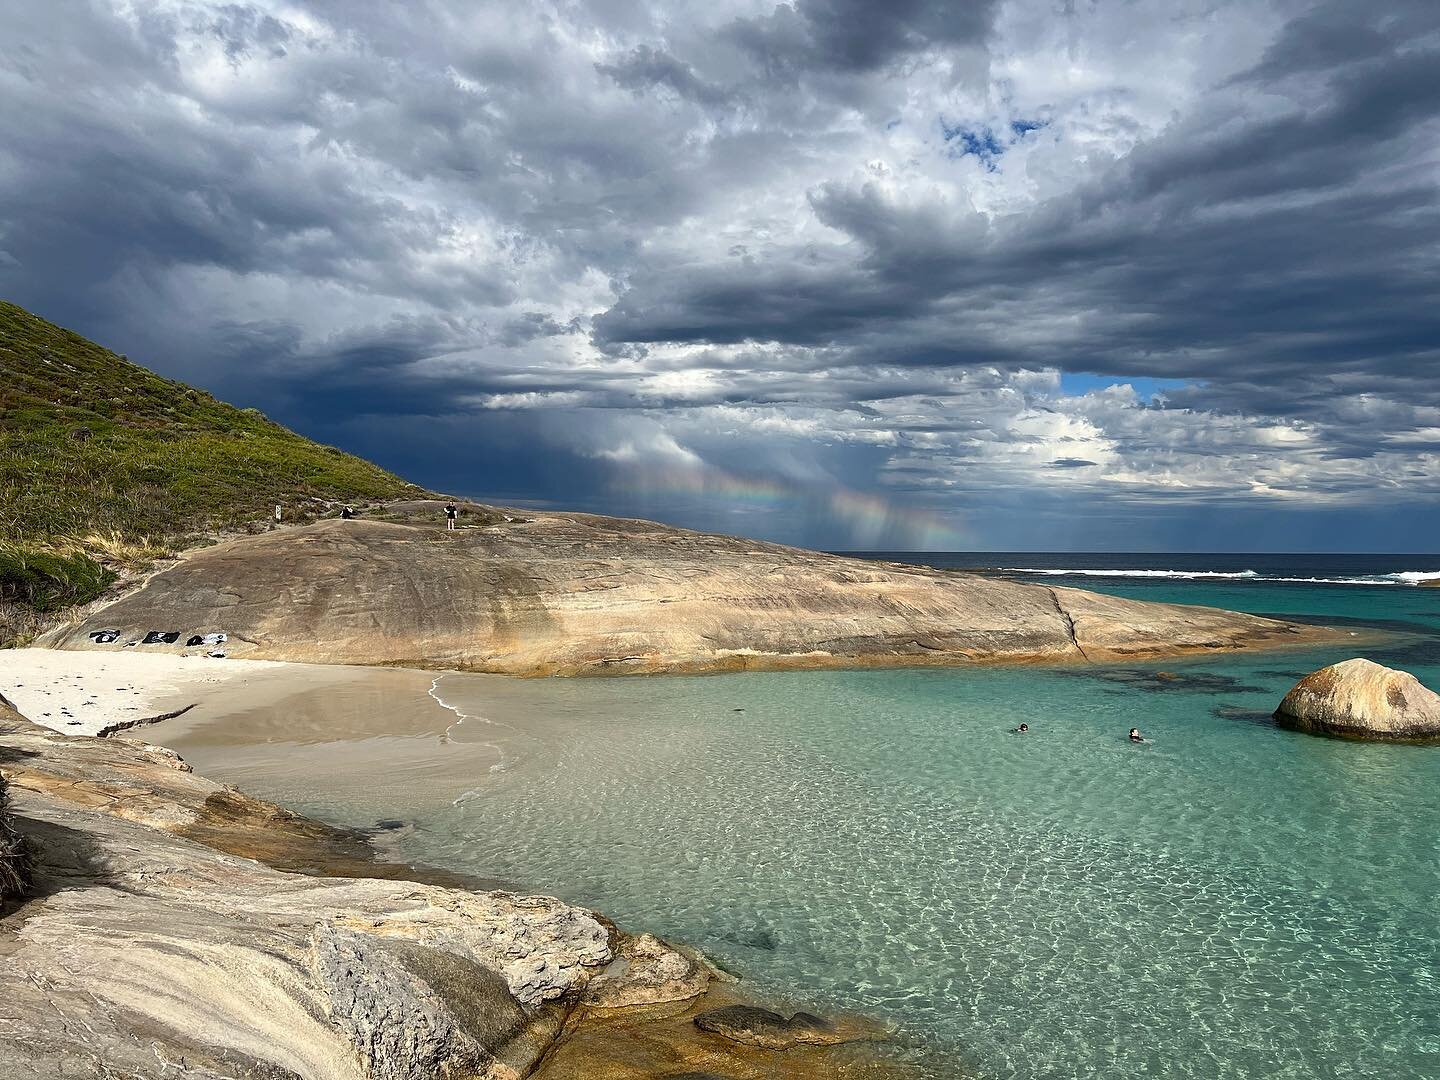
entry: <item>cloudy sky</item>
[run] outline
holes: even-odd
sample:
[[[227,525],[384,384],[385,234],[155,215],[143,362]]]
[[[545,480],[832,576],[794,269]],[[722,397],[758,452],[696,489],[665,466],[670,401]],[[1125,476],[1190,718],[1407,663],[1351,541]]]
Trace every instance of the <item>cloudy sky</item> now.
[[[446,491],[516,504],[593,509],[835,548],[1310,550],[1440,551],[1440,4],[1432,0],[808,0],[590,0],[207,3],[0,0],[0,294],[174,375]]]

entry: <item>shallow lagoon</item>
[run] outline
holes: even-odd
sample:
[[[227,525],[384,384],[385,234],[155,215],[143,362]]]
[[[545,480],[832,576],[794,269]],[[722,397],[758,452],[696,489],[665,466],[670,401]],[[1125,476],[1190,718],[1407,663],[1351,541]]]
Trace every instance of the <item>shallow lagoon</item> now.
[[[1306,654],[1267,653],[1112,669],[1005,669],[833,672],[513,683],[498,696],[492,679],[446,675],[436,692],[466,720],[425,701],[440,721],[392,743],[417,794],[401,844],[407,856],[524,884],[594,906],[623,923],[701,946],[762,990],[894,1019],[910,1052],[941,1077],[1435,1077],[1440,1071],[1440,747],[1362,745],[1286,732],[1263,719],[1300,673],[1350,654],[1335,648]],[[1250,583],[1062,581],[1121,594],[1386,625],[1411,636],[1365,653],[1440,686],[1440,590]],[[392,788],[303,779],[296,744],[273,740],[244,759],[206,751],[203,743],[183,750],[203,769],[300,808],[361,824],[396,814],[405,798]],[[1154,741],[1136,748],[1123,735],[1133,725]]]

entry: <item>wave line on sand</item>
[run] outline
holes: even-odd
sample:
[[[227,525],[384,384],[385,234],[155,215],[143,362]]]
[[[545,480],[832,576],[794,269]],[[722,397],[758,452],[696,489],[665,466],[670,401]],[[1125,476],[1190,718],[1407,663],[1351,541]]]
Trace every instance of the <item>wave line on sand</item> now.
[[[439,684],[446,676],[442,673],[433,679],[427,693],[439,706],[454,714],[457,718],[441,733],[440,740],[444,744],[452,741],[452,731],[467,720],[473,720],[499,728],[507,728],[511,726],[491,720],[485,716],[469,714],[444,699],[438,692]],[[512,757],[499,742],[482,742],[479,744],[495,751],[498,760],[488,769],[491,774],[502,772],[512,763]]]

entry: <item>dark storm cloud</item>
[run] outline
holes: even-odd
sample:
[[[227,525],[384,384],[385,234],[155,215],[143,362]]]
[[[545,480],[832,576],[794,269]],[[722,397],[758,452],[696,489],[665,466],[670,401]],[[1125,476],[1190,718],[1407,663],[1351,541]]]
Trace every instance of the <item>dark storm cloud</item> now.
[[[982,44],[990,30],[997,4],[992,0],[968,0],[960,4],[936,3],[931,0],[895,0],[881,5],[865,0],[801,0],[793,5],[783,4],[766,16],[737,20],[728,32],[774,74],[793,76],[809,70],[842,73],[869,73],[919,53]]]
[[[817,218],[859,246],[860,259],[847,258],[848,247],[797,252],[760,268],[733,263],[648,270],[595,326],[605,342],[674,340],[720,342],[767,340],[810,345],[853,344],[863,349],[878,328],[914,363],[1039,362],[1076,370],[1207,378],[1266,368],[1288,378],[1315,364],[1363,367],[1377,375],[1396,374],[1433,361],[1440,334],[1440,212],[1432,173],[1413,170],[1369,191],[1361,180],[1402,162],[1415,137],[1440,115],[1440,51],[1433,42],[1402,57],[1333,74],[1325,103],[1208,135],[1199,124],[1176,126],[1086,187],[1017,223],[992,223],[942,205],[892,206],[873,185],[822,184],[809,199]],[[1041,350],[1011,346],[1011,320],[992,317],[1009,307],[1015,312],[1063,309],[1086,319],[1084,330]]]
[[[1440,8],[1427,0],[1293,4],[1287,0],[1061,5],[1046,0],[721,2],[693,9],[605,2],[392,5],[166,2],[11,5],[0,50],[0,292],[180,376],[461,491],[522,490],[560,502],[595,498],[605,478],[676,468],[748,475],[758,459],[786,483],[847,486],[946,513],[1042,488],[1053,509],[1286,499],[1359,506],[1397,476],[1415,493],[1440,496],[1440,199]],[[1164,386],[1158,398],[1099,382],[1072,393],[1057,372]],[[515,445],[550,454],[559,466],[521,465]]]
[[[704,105],[717,105],[729,100],[730,94],[699,79],[692,68],[665,52],[647,45],[640,45],[616,62],[596,64],[597,70],[613,78],[618,85],[638,92],[653,87],[666,87],[681,97],[690,99]]]

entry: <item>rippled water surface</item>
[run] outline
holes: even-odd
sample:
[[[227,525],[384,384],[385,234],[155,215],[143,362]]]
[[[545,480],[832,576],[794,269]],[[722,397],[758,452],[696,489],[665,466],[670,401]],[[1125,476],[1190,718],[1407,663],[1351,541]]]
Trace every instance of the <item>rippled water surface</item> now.
[[[1121,669],[820,672],[533,683],[498,707],[485,680],[447,675],[437,691],[504,752],[504,769],[457,770],[457,741],[430,734],[435,777],[406,848],[417,859],[461,866],[596,906],[621,922],[701,946],[763,990],[888,1016],[935,1075],[991,1077],[1438,1077],[1440,1060],[1440,747],[1351,743],[1285,732],[1264,719],[1298,675],[1354,651],[1330,649],[1298,655],[1273,653]],[[1440,687],[1440,590],[1189,581],[1101,585],[1112,593],[1384,625],[1409,636],[1367,653]],[[301,806],[363,820],[367,807],[275,781],[269,792]],[[425,784],[411,739],[406,776]],[[1135,725],[1154,741],[1138,748],[1123,737]],[[265,790],[263,767],[242,779]]]

